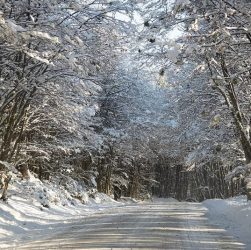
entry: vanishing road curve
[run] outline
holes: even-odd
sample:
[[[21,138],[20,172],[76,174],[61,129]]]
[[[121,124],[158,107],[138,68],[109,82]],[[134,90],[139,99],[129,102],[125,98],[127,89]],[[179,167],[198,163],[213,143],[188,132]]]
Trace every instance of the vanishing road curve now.
[[[14,249],[34,250],[39,249],[49,250],[52,249],[139,249],[187,249],[191,250],[218,249],[245,249],[245,246],[229,235],[222,229],[215,225],[211,225],[205,215],[206,209],[201,203],[173,202],[158,202],[154,203],[129,205],[107,210],[84,219],[73,224],[64,232],[52,235],[48,238],[29,242]]]

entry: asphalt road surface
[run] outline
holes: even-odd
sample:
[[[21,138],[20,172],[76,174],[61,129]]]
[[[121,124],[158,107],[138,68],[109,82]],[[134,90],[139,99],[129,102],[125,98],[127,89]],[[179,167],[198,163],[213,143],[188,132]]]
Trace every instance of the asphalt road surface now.
[[[215,225],[211,224],[205,216],[206,210],[201,203],[171,202],[159,202],[154,203],[129,205],[113,209],[107,210],[71,224],[68,228],[59,233],[52,234],[46,238],[29,242],[14,249],[24,249],[29,250],[42,249],[46,250],[55,249],[146,249],[187,249],[191,250],[218,249],[245,249],[245,245],[239,242],[228,234],[221,228]]]

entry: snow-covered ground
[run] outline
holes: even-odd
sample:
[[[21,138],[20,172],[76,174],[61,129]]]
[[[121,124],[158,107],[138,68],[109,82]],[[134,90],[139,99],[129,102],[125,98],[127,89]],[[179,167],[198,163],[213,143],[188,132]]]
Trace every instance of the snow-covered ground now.
[[[83,218],[95,213],[102,213],[106,210],[112,210],[129,203],[134,203],[138,201],[128,198],[121,199],[121,202],[116,202],[107,195],[95,192],[95,190],[87,190],[77,182],[70,178],[65,181],[63,186],[58,184],[57,180],[42,182],[31,175],[30,180],[21,180],[19,176],[14,176],[13,182],[10,186],[8,193],[9,197],[7,202],[0,201],[0,249],[4,249],[8,247],[14,247],[25,241],[47,238],[51,235],[66,231]],[[250,235],[251,229],[251,202],[247,202],[245,196],[241,196],[225,200],[214,199],[204,201],[202,205],[208,208],[207,214],[211,223],[218,224],[232,235],[239,239],[239,241],[245,244],[247,249],[251,249],[251,239]],[[164,204],[179,203],[175,200],[171,198],[169,199],[153,199],[153,203]]]
[[[80,186],[73,179],[69,179],[67,183],[67,188],[54,184],[57,182],[42,182],[33,176],[28,180],[22,180],[16,176],[14,176],[14,182],[10,185],[8,193],[9,198],[7,202],[0,201],[0,249],[16,245],[20,242],[30,239],[34,239],[49,235],[55,231],[57,232],[66,229],[68,224],[78,221],[79,219],[106,209],[111,209],[114,207],[123,206],[123,202],[116,202],[107,195],[100,193],[91,193]]]
[[[245,243],[247,249],[251,249],[251,201],[248,202],[246,196],[239,196],[224,200],[216,199],[207,200],[202,203],[207,207],[208,211],[207,215],[208,215],[209,219],[212,223],[220,225],[222,227],[232,235],[239,239],[243,243]]]

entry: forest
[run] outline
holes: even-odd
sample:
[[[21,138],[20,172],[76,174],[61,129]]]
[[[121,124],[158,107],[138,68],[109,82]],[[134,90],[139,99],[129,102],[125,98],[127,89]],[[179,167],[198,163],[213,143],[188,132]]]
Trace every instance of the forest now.
[[[63,186],[70,180],[75,180],[78,184],[119,199],[121,196],[147,200],[150,196],[172,197],[180,201],[201,201],[211,198],[225,198],[245,194],[251,200],[251,2],[247,0],[156,0],[152,1],[122,0],[0,0],[0,159],[2,200],[8,200],[8,185],[15,181],[15,172],[25,179],[31,174],[43,181],[53,182]]]

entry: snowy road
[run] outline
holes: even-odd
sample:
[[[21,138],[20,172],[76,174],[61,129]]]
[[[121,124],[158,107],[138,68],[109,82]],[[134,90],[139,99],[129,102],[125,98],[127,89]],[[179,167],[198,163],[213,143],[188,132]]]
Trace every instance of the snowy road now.
[[[196,203],[160,202],[155,203],[130,205],[107,210],[70,225],[59,233],[38,241],[31,241],[14,249],[47,249],[45,250],[54,249],[189,249],[193,250],[198,249],[245,249],[245,246],[226,234],[224,230],[214,225],[210,224],[205,215],[206,209],[202,204]]]

